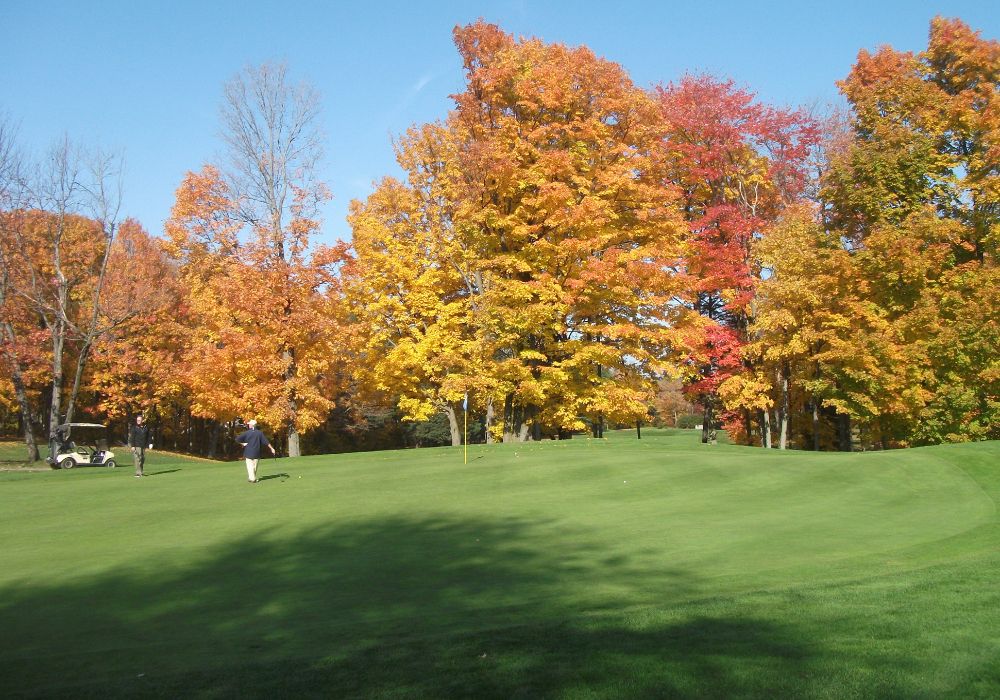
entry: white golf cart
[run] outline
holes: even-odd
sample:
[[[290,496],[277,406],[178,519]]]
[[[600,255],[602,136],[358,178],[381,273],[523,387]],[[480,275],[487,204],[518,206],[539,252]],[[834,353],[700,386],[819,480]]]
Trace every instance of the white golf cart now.
[[[56,437],[50,440],[48,462],[63,469],[68,469],[78,466],[104,466],[112,469],[116,466],[115,455],[108,448],[106,425],[91,423],[70,423],[57,426]]]

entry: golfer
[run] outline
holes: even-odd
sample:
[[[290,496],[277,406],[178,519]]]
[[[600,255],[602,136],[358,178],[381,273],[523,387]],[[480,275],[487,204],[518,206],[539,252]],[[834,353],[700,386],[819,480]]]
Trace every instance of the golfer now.
[[[144,418],[141,414],[136,416],[135,425],[130,427],[128,438],[128,446],[132,449],[135,467],[135,477],[144,477],[143,469],[146,449],[152,449],[152,444],[150,430],[148,426],[144,424]]]
[[[244,454],[250,483],[257,483],[259,480],[256,475],[257,468],[262,448],[266,446],[275,456],[275,450],[263,433],[256,428],[257,422],[253,419],[247,422],[248,429],[236,437],[236,442],[244,446]]]

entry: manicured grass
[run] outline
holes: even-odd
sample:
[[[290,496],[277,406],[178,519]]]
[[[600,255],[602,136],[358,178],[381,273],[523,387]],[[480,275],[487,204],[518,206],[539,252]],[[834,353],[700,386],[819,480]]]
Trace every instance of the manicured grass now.
[[[700,445],[696,431],[644,431],[640,442],[633,432],[614,433],[607,439],[472,447],[465,466],[459,448],[426,449],[261,462],[264,482],[248,485],[242,463],[212,464],[152,452],[147,463],[148,479],[133,479],[130,468],[0,474],[0,694],[5,697],[268,698],[603,698],[607,697],[882,698],[1000,697],[1000,544],[998,443],[846,455]]]
[[[9,440],[0,440],[0,467],[18,467],[23,466],[27,458],[27,450],[24,441]],[[44,451],[44,444],[39,448]]]

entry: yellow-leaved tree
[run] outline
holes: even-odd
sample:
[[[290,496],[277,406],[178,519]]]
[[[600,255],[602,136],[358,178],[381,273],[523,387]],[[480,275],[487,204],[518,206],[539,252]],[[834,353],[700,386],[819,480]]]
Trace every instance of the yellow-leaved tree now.
[[[682,291],[676,277],[682,227],[673,191],[665,178],[660,110],[650,94],[632,84],[622,67],[597,57],[588,49],[515,39],[492,25],[480,22],[455,30],[455,39],[466,68],[466,90],[455,96],[456,107],[445,122],[409,130],[396,150],[407,181],[383,180],[365,203],[354,203],[351,217],[357,261],[350,267],[352,308],[366,329],[365,361],[378,388],[397,397],[406,416],[421,419],[437,408],[450,415],[455,436],[454,406],[469,389],[493,433],[510,442],[593,426],[598,433],[606,420],[624,423],[645,419],[659,372],[672,364],[685,337],[678,329],[697,321],[687,305],[675,303]],[[503,408],[500,425],[492,426],[494,406]]]

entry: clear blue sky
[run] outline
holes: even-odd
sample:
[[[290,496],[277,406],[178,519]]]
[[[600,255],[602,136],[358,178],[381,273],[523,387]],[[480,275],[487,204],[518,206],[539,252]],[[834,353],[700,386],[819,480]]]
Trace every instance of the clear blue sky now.
[[[1000,38],[1000,8],[997,1],[917,0],[891,2],[844,0],[837,2],[608,1],[408,2],[351,1],[129,2],[0,0],[0,106],[21,122],[22,142],[37,153],[65,132],[75,139],[124,147],[128,162],[125,212],[138,218],[152,234],[159,234],[183,174],[216,158],[217,105],[222,83],[246,62],[286,58],[294,74],[308,77],[324,95],[324,120],[328,138],[326,176],[335,197],[325,212],[325,238],[350,238],[345,218],[349,200],[366,196],[373,180],[397,171],[389,138],[413,124],[444,117],[451,104],[448,95],[462,89],[461,64],[450,39],[452,27],[482,18],[500,23],[506,31],[574,45],[583,44],[629,70],[636,84],[649,85],[695,70],[730,76],[756,90],[762,99],[781,104],[837,100],[835,81],[846,75],[859,49],[888,43],[904,51],[924,48],[930,19],[937,14],[960,17],[989,37]]]

